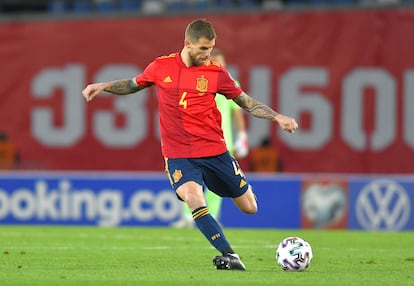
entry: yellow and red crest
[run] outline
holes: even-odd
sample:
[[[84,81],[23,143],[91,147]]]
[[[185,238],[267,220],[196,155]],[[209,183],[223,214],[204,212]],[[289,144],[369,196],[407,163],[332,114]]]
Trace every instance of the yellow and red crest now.
[[[183,175],[182,176],[182,171],[180,170],[175,170],[173,174],[173,179],[175,184],[176,183],[181,179]]]
[[[197,81],[196,90],[200,92],[200,93],[204,93],[207,92],[208,88],[208,80],[203,77],[199,78],[197,78]]]

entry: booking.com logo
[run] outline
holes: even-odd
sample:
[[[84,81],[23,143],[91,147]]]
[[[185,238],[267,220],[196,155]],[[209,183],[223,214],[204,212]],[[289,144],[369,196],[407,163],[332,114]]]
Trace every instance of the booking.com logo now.
[[[181,214],[182,205],[172,190],[162,190],[158,192],[147,189],[136,190],[126,198],[123,191],[119,189],[102,189],[98,191],[87,189],[73,189],[70,180],[62,180],[58,182],[56,188],[51,189],[45,180],[34,181],[33,188],[23,187],[7,191],[0,186],[0,221],[7,219],[16,222],[23,222],[66,223],[95,223],[101,226],[117,226],[127,221],[148,222],[152,220],[171,221]]]

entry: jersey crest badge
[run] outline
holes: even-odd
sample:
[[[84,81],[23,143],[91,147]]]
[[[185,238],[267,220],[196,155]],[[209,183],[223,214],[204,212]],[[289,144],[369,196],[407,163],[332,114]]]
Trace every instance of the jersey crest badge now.
[[[175,170],[173,174],[173,179],[175,184],[176,183],[181,179],[183,175],[182,176],[182,171],[180,170]]]
[[[203,96],[206,91],[207,93],[208,87],[208,80],[203,77],[199,78],[197,78],[197,82],[196,89],[199,93],[199,95]]]

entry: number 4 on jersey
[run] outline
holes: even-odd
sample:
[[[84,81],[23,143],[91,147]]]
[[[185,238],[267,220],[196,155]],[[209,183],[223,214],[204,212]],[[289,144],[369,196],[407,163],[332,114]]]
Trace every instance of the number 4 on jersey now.
[[[179,104],[183,106],[184,109],[187,109],[187,100],[185,98],[187,94],[187,92],[183,92],[183,94],[182,94],[180,99]]]

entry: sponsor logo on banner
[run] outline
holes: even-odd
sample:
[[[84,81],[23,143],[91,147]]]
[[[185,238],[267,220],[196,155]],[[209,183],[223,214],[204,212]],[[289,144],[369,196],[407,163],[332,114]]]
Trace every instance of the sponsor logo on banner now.
[[[342,181],[327,180],[323,181],[319,180],[320,181],[304,181],[302,185],[301,200],[302,224],[302,228],[320,228],[337,229],[339,228],[344,229],[347,225],[347,210],[348,200],[347,191],[348,187],[346,182]]]
[[[165,184],[164,180],[160,181],[155,180],[148,183],[141,181],[109,179],[105,180],[97,179],[93,180],[73,179],[66,179],[56,180],[52,178],[44,179],[33,179],[21,181],[3,180],[0,184],[0,223],[17,224],[69,224],[106,226],[133,225],[141,225],[145,224],[156,225],[166,225],[181,215],[182,211],[182,204],[176,197],[175,193],[168,188],[164,188]],[[131,189],[131,185],[137,185],[141,187]]]
[[[396,181],[379,179],[371,182],[362,189],[359,194],[356,201],[356,216],[358,221],[363,228],[370,230],[400,230],[404,228],[408,222],[411,214],[411,202],[406,189],[398,183]]]

